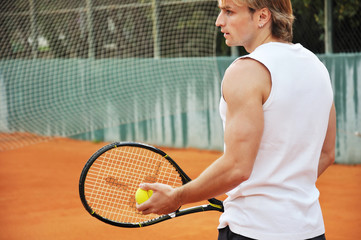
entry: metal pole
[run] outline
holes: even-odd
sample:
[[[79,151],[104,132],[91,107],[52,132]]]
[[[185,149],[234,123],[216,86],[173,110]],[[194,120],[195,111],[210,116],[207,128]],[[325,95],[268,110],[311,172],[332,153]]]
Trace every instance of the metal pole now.
[[[333,33],[332,18],[332,0],[324,0],[325,8],[325,53],[332,53],[333,51],[333,41],[332,37]]]
[[[36,15],[35,11],[34,0],[29,0],[30,14],[31,32],[31,38],[33,39],[32,46],[32,55],[34,59],[37,58],[38,48],[38,35],[36,21]]]
[[[87,20],[88,38],[88,48],[89,46],[88,53],[88,58],[93,58],[95,57],[94,40],[93,27],[92,8],[92,0],[86,0],[86,8]]]
[[[234,46],[232,46],[231,49],[231,56],[234,57],[238,57],[239,56],[239,52],[238,47]]]
[[[153,27],[152,32],[153,30],[153,39],[154,57],[155,59],[159,59],[161,55],[160,43],[159,28],[159,9],[160,1],[158,0],[152,0],[152,13]]]

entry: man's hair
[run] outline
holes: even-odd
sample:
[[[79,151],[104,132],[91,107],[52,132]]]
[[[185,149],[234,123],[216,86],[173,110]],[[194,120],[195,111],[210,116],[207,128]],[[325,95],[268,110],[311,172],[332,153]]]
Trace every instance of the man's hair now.
[[[267,8],[271,11],[272,17],[271,32],[273,36],[281,39],[285,41],[291,42],[293,38],[293,29],[292,29],[294,18],[292,7],[291,0],[232,0],[236,5],[239,3],[246,4],[249,8],[252,14],[256,10],[258,10],[263,8]],[[223,1],[225,0],[220,0]]]

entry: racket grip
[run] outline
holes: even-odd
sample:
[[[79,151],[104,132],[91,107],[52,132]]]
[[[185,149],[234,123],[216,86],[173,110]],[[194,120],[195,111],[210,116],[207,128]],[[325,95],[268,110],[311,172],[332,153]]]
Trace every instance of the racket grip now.
[[[210,199],[208,199],[208,200],[213,207],[219,208],[221,212],[224,212],[224,209],[223,202],[214,198]]]

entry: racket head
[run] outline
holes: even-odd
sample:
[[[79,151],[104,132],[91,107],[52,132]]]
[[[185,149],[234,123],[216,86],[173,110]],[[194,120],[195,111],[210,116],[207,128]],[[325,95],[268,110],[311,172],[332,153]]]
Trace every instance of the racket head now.
[[[135,194],[141,182],[153,183],[155,182],[167,184],[173,187],[177,187],[190,181],[190,179],[166,153],[159,149],[142,143],[126,142],[115,142],[105,146],[92,155],[84,167],[79,180],[79,192],[82,203],[87,211],[93,216],[106,223],[117,226],[124,227],[140,227],[146,225],[149,221],[162,218],[163,217],[155,214],[143,215],[136,209]]]

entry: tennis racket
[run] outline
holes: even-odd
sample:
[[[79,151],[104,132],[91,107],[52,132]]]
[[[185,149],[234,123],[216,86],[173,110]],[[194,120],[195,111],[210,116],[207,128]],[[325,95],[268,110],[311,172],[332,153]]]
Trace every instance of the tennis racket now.
[[[189,208],[164,215],[158,215],[154,214],[144,215],[136,209],[135,194],[141,183],[153,183],[157,182],[169,185],[173,187],[178,187],[190,181],[192,181],[177,164],[166,153],[159,149],[142,143],[124,142],[116,142],[103,147],[93,154],[84,167],[80,177],[79,186],[79,192],[82,203],[87,211],[94,217],[104,222],[115,226],[133,228],[148,226],[170,219],[188,214],[206,211],[218,211],[223,212],[223,202],[213,198],[208,200],[209,204]]]

